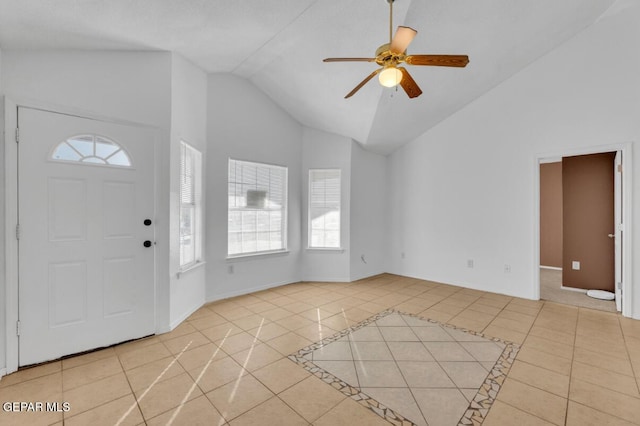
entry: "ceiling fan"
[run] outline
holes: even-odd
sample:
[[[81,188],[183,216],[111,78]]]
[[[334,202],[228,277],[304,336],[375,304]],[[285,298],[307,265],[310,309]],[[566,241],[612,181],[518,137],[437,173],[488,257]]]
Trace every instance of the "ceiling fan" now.
[[[382,45],[376,50],[374,58],[326,58],[322,62],[375,62],[382,67],[373,72],[344,97],[348,98],[353,95],[375,76],[379,74],[379,83],[386,87],[401,86],[411,99],[421,95],[422,91],[406,69],[399,65],[403,63],[410,65],[433,66],[464,67],[469,63],[468,55],[407,55],[406,50],[418,31],[405,26],[399,26],[394,36],[392,36],[393,22],[393,4],[395,0],[386,0],[390,6],[389,35],[390,42]]]

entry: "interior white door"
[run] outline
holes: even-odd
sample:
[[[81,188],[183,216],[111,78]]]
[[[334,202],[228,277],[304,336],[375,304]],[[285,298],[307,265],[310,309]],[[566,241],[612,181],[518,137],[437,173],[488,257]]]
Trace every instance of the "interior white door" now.
[[[149,129],[112,123],[28,108],[18,108],[18,122],[20,134],[18,165],[19,203],[19,365],[28,365],[152,334],[155,330],[154,220],[154,136]]]
[[[620,312],[622,308],[622,172],[622,154],[619,150],[615,155],[614,164],[614,224],[615,228],[614,235],[614,247],[615,269],[615,293],[616,309]]]

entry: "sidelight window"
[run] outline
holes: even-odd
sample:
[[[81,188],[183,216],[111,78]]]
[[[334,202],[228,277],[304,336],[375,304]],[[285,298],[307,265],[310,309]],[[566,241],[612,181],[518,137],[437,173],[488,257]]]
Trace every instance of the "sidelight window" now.
[[[182,269],[186,269],[202,261],[202,198],[201,194],[202,180],[202,157],[200,152],[186,143],[181,141],[180,170],[180,264]]]

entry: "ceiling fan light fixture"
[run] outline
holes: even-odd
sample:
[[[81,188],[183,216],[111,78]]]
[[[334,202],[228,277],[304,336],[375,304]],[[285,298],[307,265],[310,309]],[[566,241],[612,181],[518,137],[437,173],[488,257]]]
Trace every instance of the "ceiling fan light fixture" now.
[[[397,86],[401,82],[403,74],[398,68],[394,67],[388,67],[379,73],[379,81],[382,86],[390,88]]]
[[[389,43],[382,44],[376,51],[374,57],[325,58],[322,62],[374,62],[381,67],[370,74],[345,96],[345,100],[352,96],[377,75],[381,85],[390,88],[400,85],[409,98],[415,98],[421,95],[422,91],[403,64],[410,65],[456,67],[464,67],[469,63],[468,55],[441,55],[407,54],[407,48],[417,34],[416,30],[410,27],[399,26],[394,36],[393,33],[393,4],[396,0],[386,0],[389,4]]]

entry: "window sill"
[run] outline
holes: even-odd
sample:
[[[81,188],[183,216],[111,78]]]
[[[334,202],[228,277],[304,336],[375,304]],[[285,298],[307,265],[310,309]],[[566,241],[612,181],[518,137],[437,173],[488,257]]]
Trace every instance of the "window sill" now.
[[[227,262],[238,261],[244,261],[253,259],[258,258],[288,255],[290,250],[278,250],[276,251],[256,252],[243,254],[233,255],[227,256],[226,260]]]
[[[342,248],[331,248],[313,247],[309,247],[305,249],[307,250],[305,251],[314,252],[337,253],[344,253],[346,249]]]
[[[206,262],[202,261],[200,261],[186,267],[182,268],[176,273],[176,278],[180,279],[182,275],[189,272],[199,268],[205,265]]]

